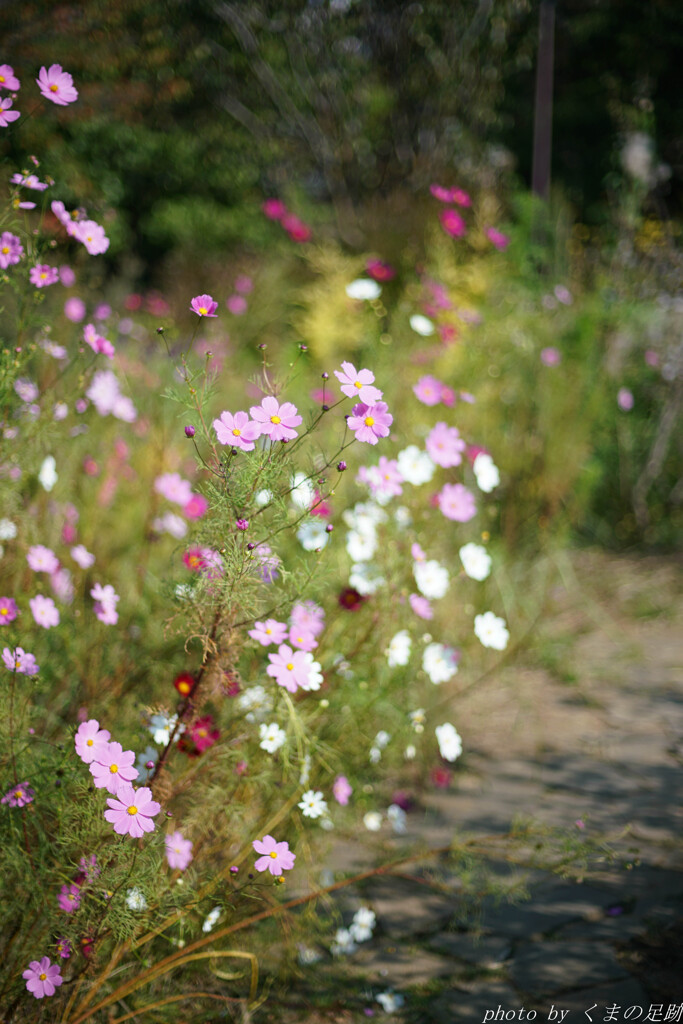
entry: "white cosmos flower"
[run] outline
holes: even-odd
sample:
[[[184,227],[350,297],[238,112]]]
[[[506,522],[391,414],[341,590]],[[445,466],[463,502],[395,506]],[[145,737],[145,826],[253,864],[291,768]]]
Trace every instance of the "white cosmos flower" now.
[[[409,712],[409,717],[414,730],[419,733],[423,732],[426,718],[425,709],[419,708]]]
[[[401,630],[393,637],[384,653],[387,657],[387,661],[390,667],[403,666],[407,665],[410,657],[412,643],[410,635],[407,630]]]
[[[275,723],[266,724],[262,722],[259,727],[260,747],[269,753],[274,753],[283,746],[286,738],[286,732]]]
[[[362,533],[368,532],[374,535],[378,525],[386,521],[388,517],[385,511],[372,501],[356,503],[352,509],[348,509],[343,512],[342,517],[346,525],[352,530]]]
[[[415,486],[419,486],[431,480],[435,471],[435,464],[427,452],[422,450],[416,445],[411,445],[399,452],[397,457],[398,469],[404,481]]]
[[[261,685],[258,684],[248,688],[238,695],[237,700],[237,704],[240,709],[247,712],[245,716],[247,721],[253,722],[262,720],[273,709],[273,699],[271,693]]]
[[[509,632],[506,627],[505,619],[496,616],[493,612],[488,611],[483,614],[476,616],[474,622],[474,632],[484,647],[490,648],[501,651],[506,649],[509,638]]]
[[[321,791],[308,790],[303,794],[298,806],[301,810],[304,817],[315,819],[327,814],[328,810],[327,804]]]
[[[267,489],[263,489],[258,491],[254,497],[255,504],[261,507],[265,506],[272,500],[273,496],[272,492]]]
[[[137,887],[127,889],[126,904],[131,910],[142,911],[146,909],[148,905],[144,895],[141,889]]]
[[[462,743],[461,738],[452,724],[445,723],[435,728],[435,731],[441,755],[447,761],[452,762],[456,760],[462,752]]]
[[[409,322],[412,329],[421,336],[426,337],[430,336],[434,333],[435,329],[433,322],[426,317],[420,314],[415,314],[410,317]]]
[[[438,599],[444,596],[449,587],[449,575],[447,569],[442,566],[434,559],[423,562],[415,562],[413,566],[413,574],[419,591],[429,599]]]
[[[149,726],[149,730],[152,735],[152,739],[156,744],[165,746],[169,743],[170,737],[177,723],[177,715],[169,716],[161,714],[151,715]],[[181,723],[175,732],[176,738],[185,731],[185,725]]]
[[[307,674],[306,684],[298,683],[301,689],[307,691],[317,691],[320,687],[323,681],[323,676],[321,670],[321,665],[314,658],[313,653],[306,652],[303,659],[306,664]]]
[[[302,523],[297,531],[297,537],[305,551],[314,551],[324,548],[327,544],[330,538],[330,534],[326,531],[325,523],[318,517],[312,517]]]
[[[54,456],[50,455],[44,459],[38,474],[38,479],[44,489],[48,492],[52,490],[58,478],[56,471],[56,462]]]
[[[360,278],[355,280],[346,286],[345,290],[348,297],[357,300],[372,300],[377,299],[380,295],[382,290],[379,284],[373,280]]]
[[[377,537],[373,525],[372,529],[368,528],[362,532],[355,530],[349,531],[346,538],[346,549],[351,559],[355,562],[364,562],[370,560],[376,551],[377,545]]]
[[[376,997],[376,1001],[380,1003],[386,1013],[392,1013],[403,1007],[405,1000],[403,996],[399,994],[388,991],[384,993],[381,993]]]
[[[413,760],[416,756],[416,747],[412,744],[407,746],[404,752],[404,756],[406,760]]]
[[[17,527],[12,521],[6,518],[0,519],[0,541],[7,541],[15,538],[17,534]]]
[[[344,954],[352,954],[356,949],[356,945],[349,929],[338,929],[335,935],[335,939],[330,948],[333,955],[338,956]]]
[[[207,933],[212,930],[220,916],[222,908],[216,907],[210,911],[202,925],[203,932]]]
[[[393,831],[397,834],[404,834],[407,830],[407,816],[405,811],[397,804],[391,804],[387,811],[387,817],[392,825]]]
[[[162,533],[166,532],[179,539],[185,536],[187,532],[187,524],[181,517],[171,512],[166,512],[162,517],[158,517],[152,521],[152,527],[157,533]]]
[[[309,509],[314,500],[315,496],[315,489],[311,481],[304,472],[297,472],[290,481],[291,491],[290,498],[295,507],[302,509]]]
[[[500,476],[498,468],[495,465],[491,456],[486,453],[479,453],[475,459],[473,465],[473,469],[479,489],[485,493],[490,493],[500,482]]]
[[[363,820],[364,825],[367,830],[375,832],[380,830],[382,823],[382,816],[380,812],[374,811],[370,811],[365,814]]]
[[[434,685],[438,685],[451,679],[458,671],[459,654],[455,649],[439,643],[431,643],[424,650],[422,667]]]
[[[472,543],[468,543],[459,549],[459,555],[463,565],[465,572],[469,577],[478,581],[482,581],[489,576],[491,568],[491,558],[483,546]]]
[[[352,564],[351,573],[349,579],[350,586],[357,590],[363,597],[374,593],[385,583],[385,579],[380,573],[377,567],[370,563],[362,562]]]

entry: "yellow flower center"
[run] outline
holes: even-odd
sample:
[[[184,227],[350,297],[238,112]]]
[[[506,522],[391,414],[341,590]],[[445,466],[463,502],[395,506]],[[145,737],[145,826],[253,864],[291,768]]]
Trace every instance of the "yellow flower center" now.
[[[87,740],[86,745],[90,747],[91,746],[93,746],[94,742],[92,738],[91,738]]]
[[[9,246],[3,246],[2,251],[3,254],[5,254],[9,253]]]
[[[68,899],[71,901],[73,901],[75,900],[75,896],[73,893],[69,893],[68,895]]]
[[[237,428],[233,428],[232,433],[233,435],[237,437],[241,436],[241,431]]]
[[[372,427],[374,424],[374,418],[371,416],[369,416],[365,418],[364,422],[366,426]]]
[[[21,670],[22,664],[20,659],[16,658],[15,659],[15,668],[17,671]]]
[[[46,973],[41,973],[39,976],[39,980],[44,981],[45,981],[47,977]]]
[[[136,806],[132,805],[127,808],[127,813],[132,816],[137,814],[138,810]]]
[[[47,277],[47,273],[43,271],[40,275],[41,280],[45,280]]]
[[[4,76],[0,76],[0,84],[4,83],[5,82],[5,78]]]
[[[207,315],[208,311],[207,307],[202,306],[200,307],[199,307],[198,311],[200,315]]]
[[[198,730],[198,736],[202,737],[206,737],[207,735],[207,730],[202,728]]]
[[[268,855],[273,859],[277,859],[277,855],[276,851],[270,851],[272,852]]]
[[[292,664],[291,662],[286,664],[286,668],[288,671],[292,671],[294,667],[293,662]]]
[[[118,767],[116,764],[112,764],[109,769],[111,774],[116,774],[118,771]]]
[[[9,609],[5,606],[3,606],[0,610],[0,614],[4,616],[9,614]]]
[[[354,385],[357,389],[361,389],[363,385],[362,384],[360,381],[356,381]]]
[[[189,564],[191,568],[197,568],[201,563],[201,559],[195,555],[191,555],[188,560]]]
[[[267,628],[266,627],[265,632],[267,635],[271,635],[272,634],[272,630],[271,628]]]
[[[56,84],[52,84],[49,88],[51,92],[56,93],[58,90],[58,85]]]
[[[281,422],[281,418],[278,416],[272,416],[271,418],[271,422],[275,424],[279,424]]]
[[[21,799],[24,795],[23,791],[19,790],[17,790],[14,795],[17,799]]]

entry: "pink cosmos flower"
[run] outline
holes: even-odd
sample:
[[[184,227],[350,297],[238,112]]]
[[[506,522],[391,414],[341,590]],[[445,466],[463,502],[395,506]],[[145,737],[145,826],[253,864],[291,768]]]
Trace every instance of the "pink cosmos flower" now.
[[[439,216],[441,224],[445,232],[452,237],[457,238],[465,236],[467,232],[466,225],[462,216],[452,209],[442,210]]]
[[[46,956],[39,961],[31,961],[27,970],[22,973],[22,977],[26,980],[26,988],[35,998],[40,999],[46,996],[50,997],[54,995],[56,988],[62,984],[61,969],[58,964],[52,964],[50,959]]]
[[[220,578],[222,575],[222,560],[219,552],[206,547],[194,547],[185,552],[183,556],[183,561],[187,568],[195,572],[200,573],[210,579]]]
[[[81,894],[79,885],[73,884],[67,885],[63,885],[57,898],[57,901],[60,908],[67,913],[73,913],[80,907]]]
[[[285,205],[281,200],[274,198],[268,198],[262,205],[262,211],[267,218],[272,220],[279,221],[287,214],[287,209]]]
[[[186,734],[191,739],[198,754],[202,753],[208,749],[216,743],[220,737],[220,732],[217,728],[213,728],[214,724],[214,718],[210,715],[206,715],[197,720],[188,730]]]
[[[442,186],[436,183],[435,183],[430,186],[430,192],[432,196],[441,202],[447,203],[451,202],[451,189]]]
[[[20,88],[20,81],[15,75],[12,67],[6,64],[0,65],[0,89],[5,89],[11,92],[17,92]]]
[[[374,374],[367,369],[356,370],[353,364],[349,362],[342,362],[342,372],[334,370],[334,375],[340,380],[342,393],[349,397],[356,399],[369,406],[373,405],[382,398],[382,392],[371,383],[375,380]]]
[[[392,280],[396,275],[396,270],[388,263],[378,259],[368,259],[366,266],[366,270],[369,276],[378,282],[382,283]]]
[[[138,772],[134,765],[136,754],[132,751],[124,751],[120,743],[114,741],[109,743],[104,747],[99,747],[96,755],[90,764],[90,772],[97,788],[104,788],[115,796],[122,785],[128,784],[138,777]]]
[[[339,775],[335,780],[332,788],[334,797],[339,804],[343,806],[347,805],[352,794],[353,790],[347,778],[343,775]]]
[[[166,855],[169,866],[173,869],[184,870],[188,867],[193,858],[192,853],[193,844],[191,840],[185,839],[180,831],[175,831],[165,837],[165,843]]]
[[[39,396],[39,390],[35,383],[26,378],[18,378],[14,384],[14,390],[21,400],[27,404],[35,402]]]
[[[104,812],[104,818],[112,824],[116,833],[123,835],[128,834],[134,838],[140,838],[144,833],[153,831],[155,827],[152,818],[160,812],[161,808],[160,804],[152,799],[152,791],[147,787],[142,787],[136,790],[129,784],[125,783],[121,785],[115,798],[108,798],[107,802],[109,809]]]
[[[248,635],[263,646],[268,646],[272,644],[281,644],[287,636],[288,630],[286,625],[274,619],[268,619],[264,622],[256,621],[252,630],[248,631]]]
[[[186,517],[192,520],[198,519],[204,516],[208,508],[208,501],[202,494],[194,494],[183,508],[183,512]]]
[[[416,542],[411,545],[411,555],[414,561],[421,562],[426,561],[426,554],[422,548],[419,544]]]
[[[88,552],[84,545],[80,544],[71,549],[71,555],[72,557],[82,569],[88,569],[95,563],[95,557],[92,553]]]
[[[95,854],[88,855],[90,856],[80,858],[79,863],[79,867],[83,877],[84,875],[82,884],[86,884],[91,882],[98,878],[101,873],[101,870],[97,862],[97,858]]]
[[[292,869],[296,858],[295,854],[291,853],[287,842],[277,842],[271,835],[265,835],[263,839],[253,841],[252,845],[256,853],[263,855],[255,861],[255,870],[260,871],[268,871],[275,876],[281,875],[282,871]]]
[[[377,466],[372,468],[374,472],[368,482],[373,496],[380,498],[382,502],[403,493],[403,478],[398,468],[398,461],[394,459],[389,459],[385,456],[381,456]]]
[[[255,446],[254,442],[261,435],[261,427],[260,423],[250,419],[247,413],[243,411],[238,411],[234,415],[228,411],[224,411],[219,418],[214,420],[213,424],[219,443],[247,451],[253,450]]]
[[[75,101],[78,97],[78,92],[74,86],[72,76],[68,73],[63,71],[61,65],[53,63],[47,71],[44,66],[40,68],[39,76],[36,81],[43,96],[58,105],[67,105]]]
[[[11,98],[7,97],[0,100],[0,127],[7,127],[12,122],[20,117],[20,112],[15,110],[9,109],[12,107],[13,101]]]
[[[558,365],[561,361],[561,354],[557,348],[550,346],[552,347],[547,347],[541,350],[540,355],[541,362],[546,366],[550,367]]]
[[[300,687],[305,689],[308,681],[308,672],[305,652],[300,650],[294,651],[286,644],[281,644],[277,654],[273,653],[268,654],[270,664],[266,670],[267,674],[274,678],[277,684],[283,687],[293,694]]]
[[[0,801],[0,803],[7,804],[11,807],[22,807],[32,802],[35,796],[35,791],[29,786],[27,780],[15,786],[6,793]]]
[[[413,593],[409,595],[409,601],[411,608],[416,615],[423,619],[428,620],[433,619],[433,611],[430,603],[428,599],[422,596]]]
[[[450,201],[464,207],[469,207],[473,204],[471,198],[467,192],[461,189],[455,188],[450,190]]]
[[[59,600],[67,604],[73,603],[74,591],[71,572],[65,567],[61,567],[58,571],[50,576],[50,584],[53,591]],[[64,531],[68,529],[73,529],[69,524],[65,524]]]
[[[442,399],[442,392],[443,386],[441,381],[437,378],[430,375],[426,375],[421,378],[413,388],[413,391],[419,401],[428,406],[433,406],[438,404]]]
[[[103,586],[98,583],[91,589],[90,594],[95,601],[94,611],[98,619],[105,624],[114,625],[118,622],[118,614],[116,610],[116,605],[121,598],[116,594],[112,585],[107,585]]]
[[[393,422],[393,415],[389,413],[387,404],[380,401],[371,406],[361,403],[355,406],[347,421],[349,428],[355,432],[355,440],[375,445],[379,438],[388,436],[390,432],[390,427]]]
[[[5,269],[9,266],[19,262],[24,251],[19,238],[8,231],[4,231],[0,237],[0,268]]]
[[[61,284],[65,287],[72,287],[76,281],[76,275],[70,266],[66,265],[62,265],[59,269],[59,275]]]
[[[154,486],[154,490],[170,501],[180,505],[184,506],[192,499],[192,491],[190,482],[184,479],[176,472],[174,473],[165,473],[155,479]]]
[[[289,633],[288,639],[290,644],[297,649],[307,652],[313,651],[318,645],[316,638],[312,632],[291,627]]]
[[[659,364],[659,356],[657,352],[653,350],[649,349],[644,352],[644,360],[647,366],[651,368],[658,368]]]
[[[209,294],[203,294],[197,296],[192,299],[190,309],[201,317],[217,317],[218,304]]]
[[[0,597],[0,626],[10,623],[16,619],[18,612],[17,606],[15,601],[13,598],[5,597]]]
[[[57,282],[59,278],[59,274],[57,268],[44,264],[39,264],[29,270],[29,281],[37,288],[47,287]]]
[[[459,483],[453,484],[446,483],[438,495],[439,508],[446,518],[459,522],[468,522],[476,513],[476,503],[473,494],[463,485]]]
[[[462,462],[462,453],[466,448],[466,444],[455,427],[450,427],[444,422],[438,422],[427,437],[425,446],[428,453],[435,463],[445,468],[457,466]]]
[[[304,243],[310,240],[312,236],[312,230],[295,215],[291,213],[285,213],[280,219],[282,226],[287,232],[292,240],[298,243]]]
[[[59,561],[52,550],[42,545],[34,545],[29,550],[27,554],[27,562],[30,568],[36,572],[45,572],[51,574],[55,572],[59,567]]]
[[[64,314],[69,320],[75,323],[82,321],[86,313],[86,306],[82,299],[73,295],[67,299],[64,305]],[[60,280],[63,285],[62,275],[60,270]]]
[[[290,627],[310,632],[316,637],[324,630],[325,611],[314,602],[309,600],[295,604],[292,608],[290,615]]]
[[[510,243],[510,238],[503,233],[494,228],[489,227],[485,229],[486,236],[496,249],[503,251],[507,248]]]
[[[100,728],[98,720],[91,719],[81,723],[74,737],[76,753],[84,763],[89,764],[106,752],[110,738],[110,734],[108,730]]]
[[[109,358],[113,358],[115,351],[114,347],[111,342],[99,334],[93,324],[87,324],[84,329],[83,336],[85,341],[92,349],[96,353],[103,354]]]
[[[264,396],[260,406],[251,406],[250,411],[252,418],[258,422],[261,434],[266,435],[273,441],[294,439],[298,434],[294,428],[302,424],[302,417],[298,415],[296,407],[291,402],[286,402],[280,405],[274,396]]]
[[[252,278],[247,275],[238,275],[235,280],[234,287],[236,292],[242,294],[248,294],[252,292],[253,288],[253,283]]]
[[[68,959],[71,955],[72,952],[70,944],[66,938],[63,937],[58,940],[55,948],[57,953],[61,958]]]
[[[12,184],[38,191],[43,191],[49,187],[48,183],[41,182],[35,174],[23,175],[19,173],[15,173],[10,180]]]
[[[52,599],[39,595],[29,600],[29,603],[35,622],[45,628],[50,628],[58,625],[60,621],[60,617],[59,612]]]
[[[248,304],[246,299],[241,295],[235,294],[230,296],[226,301],[226,306],[229,312],[230,312],[234,315],[242,315],[248,310]]]
[[[617,397],[617,403],[620,410],[625,411],[630,411],[634,405],[634,396],[630,390],[623,387],[619,389]]]
[[[39,672],[39,667],[36,662],[33,654],[24,651],[22,647],[16,647],[13,651],[6,647],[2,651],[2,658],[6,668],[10,671],[14,671],[19,674],[34,675]]]
[[[452,407],[456,401],[456,395],[454,390],[446,385],[441,385],[441,402],[448,407]]]
[[[108,250],[110,241],[105,232],[103,227],[93,220],[85,220],[74,225],[73,229],[70,233],[85,246],[90,255],[95,255],[102,254]]]

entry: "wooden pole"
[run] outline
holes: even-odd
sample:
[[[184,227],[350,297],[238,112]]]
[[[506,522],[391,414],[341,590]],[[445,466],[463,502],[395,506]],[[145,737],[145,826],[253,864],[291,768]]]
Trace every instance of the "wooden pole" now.
[[[534,126],[532,175],[532,192],[544,200],[548,200],[549,194],[551,170],[553,81],[555,8],[555,0],[541,0],[539,15],[539,35],[536,82]]]

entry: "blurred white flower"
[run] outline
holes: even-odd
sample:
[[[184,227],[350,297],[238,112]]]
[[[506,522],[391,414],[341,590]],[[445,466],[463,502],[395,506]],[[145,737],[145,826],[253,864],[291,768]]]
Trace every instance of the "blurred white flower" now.
[[[420,314],[415,314],[410,317],[409,322],[412,329],[421,336],[426,337],[430,336],[434,333],[435,329],[433,322],[426,317]]]
[[[439,643],[431,643],[425,649],[423,656],[423,668],[433,684],[438,685],[451,679],[458,671],[459,654],[455,649]]]
[[[505,619],[496,616],[493,612],[488,611],[483,614],[476,616],[474,622],[474,632],[484,647],[501,651],[506,648],[509,638],[509,632],[506,627]]]
[[[346,538],[346,550],[353,562],[364,562],[370,560],[376,551],[377,545],[377,537],[373,527],[366,526],[365,530],[362,532],[355,530],[348,531]]]
[[[274,753],[283,746],[286,738],[286,732],[275,723],[266,724],[262,722],[259,727],[260,748],[269,753]]]
[[[221,908],[215,907],[210,912],[203,923],[202,928],[203,932],[207,933],[212,930],[219,918],[221,913]]]
[[[435,559],[422,562],[414,562],[413,567],[413,572],[417,587],[424,596],[430,599],[438,599],[444,596],[449,587],[449,575],[447,569],[439,564]]]
[[[380,812],[375,811],[371,811],[364,814],[363,823],[367,830],[375,832],[380,830],[382,823],[382,816]]]
[[[127,889],[126,904],[131,910],[142,911],[146,909],[148,905],[144,895],[141,889],[137,887]]]
[[[327,814],[328,807],[323,795],[322,791],[318,791],[308,790],[302,794],[301,800],[297,806],[301,809],[303,816],[315,819]]]
[[[491,568],[491,558],[483,546],[472,543],[468,543],[459,549],[459,555],[463,565],[465,572],[469,577],[478,581],[482,581],[489,576]]]
[[[398,994],[387,991],[386,993],[381,993],[376,997],[376,1001],[379,1002],[387,1013],[392,1013],[403,1007],[405,1001],[404,997]]]
[[[382,289],[378,283],[374,280],[361,278],[355,280],[345,287],[346,294],[351,298],[357,300],[373,300],[378,298],[381,294]]]
[[[315,489],[311,481],[304,472],[297,472],[290,481],[290,486],[292,489],[290,493],[290,498],[295,507],[302,509],[309,509],[315,498]]]
[[[14,539],[17,534],[17,527],[12,521],[6,518],[2,518],[0,521],[0,541],[4,541]]]
[[[473,469],[479,489],[485,493],[490,493],[500,482],[500,474],[490,455],[486,453],[480,453],[475,459],[473,465]]]
[[[38,474],[38,479],[44,489],[48,492],[52,490],[58,478],[56,471],[56,462],[53,456],[49,455],[44,460]]]
[[[385,583],[385,579],[380,573],[377,567],[370,563],[364,562],[359,562],[352,565],[349,580],[350,586],[356,589],[363,597],[374,593]]]
[[[401,630],[392,638],[385,652],[388,664],[391,667],[407,665],[411,654],[412,641],[408,630]]]
[[[404,481],[414,486],[418,486],[431,480],[435,471],[435,464],[427,452],[422,450],[416,445],[411,445],[399,452],[397,458],[398,470]]]
[[[436,727],[435,731],[441,755],[447,761],[452,762],[456,760],[462,752],[462,743],[461,738],[451,723],[445,723],[440,726]]]
[[[312,517],[302,522],[297,531],[297,537],[305,551],[314,551],[324,548],[327,544],[330,538],[330,534],[326,531],[326,526],[323,520],[318,517]]]

